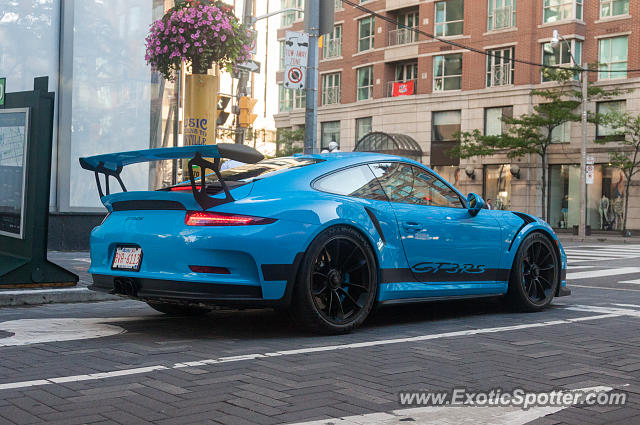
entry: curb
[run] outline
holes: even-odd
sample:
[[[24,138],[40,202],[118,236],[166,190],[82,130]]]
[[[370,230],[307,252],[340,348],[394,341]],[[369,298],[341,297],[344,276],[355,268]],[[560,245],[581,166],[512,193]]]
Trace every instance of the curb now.
[[[75,303],[120,300],[123,298],[90,290],[85,287],[77,287],[75,288],[53,289],[8,290],[0,291],[0,307],[36,305],[55,303]]]

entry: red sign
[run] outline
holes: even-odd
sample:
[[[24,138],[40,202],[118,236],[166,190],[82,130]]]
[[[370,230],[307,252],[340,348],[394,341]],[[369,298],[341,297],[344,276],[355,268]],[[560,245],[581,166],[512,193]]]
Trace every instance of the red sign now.
[[[411,80],[406,82],[393,82],[393,88],[392,95],[393,97],[409,95],[414,95],[414,82],[415,81]]]

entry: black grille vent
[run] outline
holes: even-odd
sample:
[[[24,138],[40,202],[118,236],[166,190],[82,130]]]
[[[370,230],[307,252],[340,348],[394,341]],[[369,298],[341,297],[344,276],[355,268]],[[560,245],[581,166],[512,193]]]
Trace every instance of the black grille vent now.
[[[518,212],[514,212],[512,213],[523,219],[525,225],[535,222],[535,219],[526,214]]]

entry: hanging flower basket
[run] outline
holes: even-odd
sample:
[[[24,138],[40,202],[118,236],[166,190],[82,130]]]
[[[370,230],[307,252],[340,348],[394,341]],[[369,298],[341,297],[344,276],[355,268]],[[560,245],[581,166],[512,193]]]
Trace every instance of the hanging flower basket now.
[[[175,6],[167,11],[163,17],[152,24],[146,42],[145,60],[168,80],[173,80],[182,63],[190,63],[194,74],[206,74],[213,64],[229,70],[237,62],[241,62],[250,58],[250,40],[246,26],[242,25],[234,14],[232,7],[221,1],[202,1],[185,0],[177,1]]]

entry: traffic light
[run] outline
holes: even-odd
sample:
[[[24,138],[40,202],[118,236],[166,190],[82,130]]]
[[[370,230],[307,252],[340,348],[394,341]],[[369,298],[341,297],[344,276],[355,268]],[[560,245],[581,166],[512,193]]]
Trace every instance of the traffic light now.
[[[239,99],[239,123],[238,123],[240,127],[250,127],[259,115],[253,114],[252,111],[258,101],[257,99],[251,98],[247,96],[241,96]]]
[[[219,94],[217,98],[218,102],[217,104],[216,119],[216,126],[223,126],[226,122],[229,116],[229,112],[224,112],[231,99],[231,96]]]

